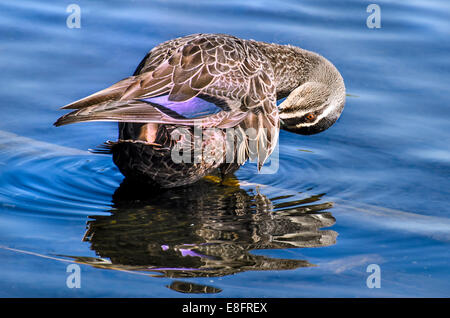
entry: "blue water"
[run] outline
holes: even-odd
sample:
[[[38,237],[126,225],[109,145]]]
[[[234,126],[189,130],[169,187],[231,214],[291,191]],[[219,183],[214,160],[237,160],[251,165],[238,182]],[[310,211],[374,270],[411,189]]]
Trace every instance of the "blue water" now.
[[[368,1],[252,1],[77,1],[3,1],[0,5],[0,217],[0,297],[280,297],[450,297],[449,270],[450,219],[449,215],[450,173],[449,94],[450,72],[450,4],[446,1],[376,1],[381,9],[381,29],[369,29],[366,24]],[[344,78],[349,96],[342,117],[330,130],[310,137],[281,132],[278,173],[256,174],[255,164],[247,164],[236,173],[239,184],[225,187],[202,183],[190,188],[159,193],[139,193],[127,187],[109,155],[94,154],[88,151],[108,139],[113,140],[118,136],[115,123],[89,123],[56,128],[51,125],[63,113],[57,108],[90,94],[130,75],[147,51],[159,43],[175,37],[199,32],[232,34],[239,37],[299,46],[319,53],[334,63]],[[75,2],[81,7],[81,29],[70,29],[66,26],[67,6]],[[80,267],[81,288],[67,288],[67,265],[75,263]],[[381,288],[367,288],[369,264],[378,264],[381,275]]]

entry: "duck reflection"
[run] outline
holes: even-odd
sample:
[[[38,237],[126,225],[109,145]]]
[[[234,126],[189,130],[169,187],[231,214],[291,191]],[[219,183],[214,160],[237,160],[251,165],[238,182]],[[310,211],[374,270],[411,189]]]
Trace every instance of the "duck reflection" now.
[[[138,271],[150,271],[159,276],[178,278],[185,277],[205,277],[222,276],[250,270],[285,270],[313,266],[307,260],[282,259],[252,254],[250,251],[260,249],[275,249],[325,246],[335,244],[337,233],[331,230],[321,230],[334,224],[335,220],[331,213],[324,211],[332,207],[332,202],[320,203],[323,194],[292,201],[292,196],[269,198],[255,190],[243,190],[234,179],[226,186],[204,181],[190,187],[163,190],[153,189],[125,180],[115,192],[110,216],[92,216],[88,223],[84,240],[89,242],[100,258],[96,259],[82,258],[77,260],[99,267]],[[178,283],[178,289],[186,283]]]

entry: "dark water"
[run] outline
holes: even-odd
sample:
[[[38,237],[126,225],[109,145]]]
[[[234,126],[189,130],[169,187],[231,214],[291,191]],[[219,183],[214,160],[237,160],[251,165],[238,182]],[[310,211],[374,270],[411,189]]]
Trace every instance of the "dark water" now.
[[[450,162],[449,113],[448,107],[450,72],[450,4],[446,1],[377,1],[381,8],[381,29],[369,29],[366,25],[366,1],[253,1],[154,1],[77,1],[81,8],[81,29],[68,29],[66,8],[73,1],[3,1],[0,5],[0,106],[2,117],[0,129],[0,297],[179,297],[183,296],[230,297],[450,297],[449,272],[450,221],[448,212]],[[53,128],[52,123],[62,114],[57,108],[103,88],[131,74],[145,53],[156,44],[174,37],[199,32],[221,32],[264,41],[295,45],[320,53],[332,61],[342,73],[349,94],[342,118],[328,131],[311,137],[281,132],[278,173],[257,175],[255,164],[247,164],[236,173],[236,180],[225,187],[206,181],[189,188],[158,192],[127,185],[108,155],[95,155],[87,150],[117,136],[115,123],[91,123]],[[67,288],[67,266],[75,261],[81,268],[81,288]],[[369,264],[378,264],[381,270],[381,288],[367,288]]]

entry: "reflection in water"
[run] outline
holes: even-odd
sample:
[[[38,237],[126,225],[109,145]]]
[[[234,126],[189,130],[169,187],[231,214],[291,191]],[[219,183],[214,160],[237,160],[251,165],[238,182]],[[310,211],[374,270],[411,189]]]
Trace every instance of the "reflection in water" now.
[[[167,287],[178,292],[184,293],[197,294],[205,294],[220,293],[222,290],[219,288],[187,282],[178,281],[174,281],[168,286]]]
[[[190,187],[162,190],[151,189],[124,181],[112,197],[114,205],[110,216],[96,215],[89,220],[84,240],[89,242],[100,258],[75,257],[77,261],[99,267],[126,270],[158,272],[158,276],[171,277],[205,277],[222,276],[250,270],[283,270],[314,266],[305,260],[280,259],[251,254],[250,250],[325,246],[335,244],[337,233],[331,230],[320,230],[334,224],[335,220],[331,213],[323,211],[331,207],[333,203],[318,203],[322,195],[312,196],[305,199],[290,201],[291,196],[284,196],[270,199],[256,191],[247,191],[236,185],[226,186],[204,181]],[[175,281],[169,288],[184,292],[209,293],[221,291],[214,287]]]
[[[8,163],[8,171],[3,170],[0,182],[0,202],[13,206],[16,211],[39,212],[40,216],[58,211],[78,215],[88,207],[91,215],[100,210],[103,215],[90,216],[84,240],[88,242],[99,257],[70,257],[78,262],[101,268],[130,271],[136,274],[178,278],[222,276],[250,270],[283,270],[312,266],[307,260],[284,259],[253,254],[251,250],[327,246],[335,243],[337,234],[333,231],[320,229],[333,225],[335,220],[331,214],[325,210],[331,207],[332,203],[322,203],[323,194],[307,197],[303,194],[278,196],[270,199],[256,190],[246,190],[239,187],[236,180],[228,180],[227,185],[221,185],[206,180],[189,187],[162,190],[154,189],[124,181],[114,194],[109,216],[104,214],[105,199],[109,198],[111,190],[116,187],[108,157],[93,162],[88,153],[40,142],[7,133],[0,133],[2,158]],[[184,293],[220,293],[220,288],[181,281],[177,279],[166,287]],[[59,171],[55,176],[49,173],[54,170]]]

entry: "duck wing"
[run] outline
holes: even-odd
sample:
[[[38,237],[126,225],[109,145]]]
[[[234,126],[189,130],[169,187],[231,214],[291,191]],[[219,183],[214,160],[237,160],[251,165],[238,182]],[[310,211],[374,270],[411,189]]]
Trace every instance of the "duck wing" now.
[[[55,126],[87,121],[107,121],[193,125],[199,118],[207,127],[231,127],[241,122],[247,112],[261,109],[266,113],[271,113],[276,107],[276,98],[272,67],[265,56],[252,43],[228,35],[214,34],[197,34],[165,42],[152,49],[141,62],[134,75],[124,79],[109,87],[94,94],[64,106],[63,109],[74,109],[71,113],[64,115],[55,122]]]

